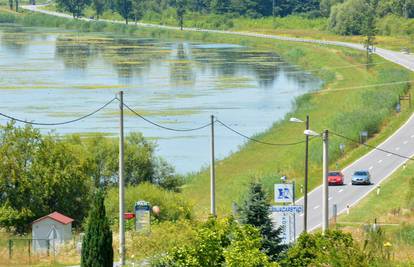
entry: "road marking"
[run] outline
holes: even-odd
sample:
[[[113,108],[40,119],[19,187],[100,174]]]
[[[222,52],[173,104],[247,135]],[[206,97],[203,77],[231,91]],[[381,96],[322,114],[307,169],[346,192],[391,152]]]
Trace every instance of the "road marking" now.
[[[337,192],[339,193],[343,192],[343,189],[341,189]]]
[[[397,147],[394,149],[398,151],[400,148],[401,147]]]
[[[313,209],[317,209],[321,206],[318,205],[313,208]]]
[[[373,166],[371,166],[370,165],[369,170],[372,170],[373,168]]]
[[[333,198],[334,197],[329,197],[328,200],[332,200]]]
[[[414,138],[414,135],[411,135],[411,138]]]
[[[408,142],[409,141],[404,141],[403,144],[407,144]]]
[[[384,160],[379,160],[378,163],[380,163]]]
[[[303,217],[305,215],[302,213],[298,216]]]
[[[388,153],[390,154],[387,154],[388,157],[392,156],[392,154]]]

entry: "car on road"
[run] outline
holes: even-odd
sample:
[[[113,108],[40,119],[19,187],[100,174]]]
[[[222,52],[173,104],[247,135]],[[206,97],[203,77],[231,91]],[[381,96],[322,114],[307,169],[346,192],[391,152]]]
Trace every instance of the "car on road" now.
[[[355,171],[352,177],[351,181],[352,185],[360,185],[358,184],[370,185],[371,183],[371,176],[368,170],[359,170],[359,171]]]
[[[344,183],[344,176],[342,172],[338,171],[332,171],[328,173],[328,184],[331,185],[343,185]]]

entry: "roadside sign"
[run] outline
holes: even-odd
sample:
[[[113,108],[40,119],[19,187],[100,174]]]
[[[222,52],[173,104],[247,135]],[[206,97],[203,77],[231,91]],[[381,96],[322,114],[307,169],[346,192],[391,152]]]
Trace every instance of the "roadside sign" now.
[[[281,240],[282,238],[281,243],[286,245],[290,244],[295,241],[294,240],[294,218],[292,214],[286,213],[273,213],[272,217],[272,221],[275,228],[281,228],[281,236],[280,234]]]
[[[287,206],[272,206],[270,207],[270,211],[274,213],[281,213],[298,214],[303,213],[303,209],[304,210],[302,205],[289,205]]]
[[[150,205],[148,202],[144,201],[137,201],[134,208],[135,214],[135,230],[138,231],[149,231],[150,227]]]
[[[294,188],[293,184],[289,183],[285,183],[281,184],[275,184],[274,187],[274,201],[277,203],[290,203],[294,201],[294,192],[293,188]]]

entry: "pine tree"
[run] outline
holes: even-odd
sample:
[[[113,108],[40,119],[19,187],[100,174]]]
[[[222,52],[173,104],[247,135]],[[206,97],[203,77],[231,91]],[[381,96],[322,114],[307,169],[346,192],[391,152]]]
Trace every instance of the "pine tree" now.
[[[270,217],[270,206],[266,199],[266,194],[263,189],[261,184],[257,183],[252,183],[250,187],[249,193],[247,198],[244,204],[240,210],[240,221],[245,224],[249,224],[259,229],[262,235],[262,250],[269,256],[272,261],[276,261],[281,253],[285,250],[286,246],[281,244],[282,240],[280,236],[281,232],[281,228],[274,229]]]
[[[113,265],[112,231],[111,231],[108,220],[106,216],[104,202],[104,195],[102,191],[98,191],[94,196],[93,205],[90,211],[86,227],[86,233],[84,237],[82,245],[81,264],[82,267],[112,267]]]

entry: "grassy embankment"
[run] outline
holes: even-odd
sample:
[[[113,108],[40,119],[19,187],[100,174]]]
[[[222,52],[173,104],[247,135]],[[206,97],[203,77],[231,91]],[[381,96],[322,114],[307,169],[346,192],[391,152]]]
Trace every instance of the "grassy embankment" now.
[[[407,84],[379,87],[358,88],[358,86],[372,85],[391,82],[413,80],[413,73],[375,56],[374,63],[380,63],[367,69],[366,66],[360,65],[365,63],[364,53],[343,48],[323,46],[311,44],[300,44],[248,37],[230,36],[219,34],[184,32],[155,29],[141,29],[137,27],[104,23],[77,21],[37,14],[27,14],[16,18],[17,22],[25,25],[42,26],[55,26],[84,31],[92,31],[147,35],[160,38],[181,38],[215,42],[236,43],[278,53],[290,62],[309,70],[325,81],[324,91],[317,93],[308,94],[297,99],[294,110],[291,115],[302,118],[308,113],[311,118],[311,128],[320,131],[326,127],[356,139],[360,130],[368,130],[372,136],[381,130],[381,134],[375,136],[370,142],[374,144],[378,143],[391,133],[408,118],[410,112],[406,111],[397,115],[393,112],[399,94],[407,90]],[[217,166],[217,201],[220,214],[229,213],[232,201],[239,201],[251,179],[261,179],[271,193],[272,185],[282,174],[296,180],[299,185],[303,183],[303,145],[273,147],[250,143],[238,152],[219,162]],[[184,195],[195,203],[197,214],[207,214],[209,203],[208,197],[209,179],[207,170],[193,175],[184,190]],[[275,143],[286,143],[302,140],[303,125],[289,123],[286,119],[277,123],[265,133],[256,138]],[[341,168],[367,151],[365,148],[358,148],[339,160],[339,143],[347,143],[347,152],[355,148],[355,144],[350,144],[335,138],[331,142],[331,158],[334,167],[337,162]],[[319,184],[321,153],[320,141],[316,138],[310,145],[310,187],[313,188]]]
[[[385,232],[386,240],[392,244],[392,252],[394,259],[394,266],[401,263],[401,266],[412,266],[414,263],[414,176],[414,164],[410,161],[405,168],[401,168],[381,184],[379,195],[376,190],[372,192],[356,206],[351,208],[350,213],[342,215],[338,219],[337,226],[343,230],[351,232],[353,236],[363,240],[362,236],[364,225],[372,224],[376,219],[378,224],[386,224],[381,226]]]
[[[209,29],[217,29],[246,32],[254,32],[302,38],[325,40],[333,40],[349,42],[361,43],[365,40],[363,36],[343,36],[335,34],[328,30],[328,18],[307,18],[296,15],[280,18],[282,17],[271,18],[271,17],[255,19],[228,15],[221,15],[203,14],[187,12],[184,21],[184,26]],[[379,32],[376,41],[377,45],[381,47],[399,51],[403,48],[409,48],[414,52],[414,19],[406,19],[394,16],[388,16],[378,21],[377,26]],[[142,22],[148,23],[177,26],[176,12],[173,8],[165,11],[161,14],[150,12],[144,15]],[[102,15],[102,19],[123,20],[117,12],[107,11]],[[85,17],[91,17],[95,15],[95,11],[90,7],[85,9]],[[49,10],[56,11],[57,7],[53,4],[42,8]]]

